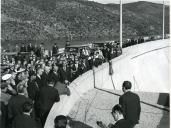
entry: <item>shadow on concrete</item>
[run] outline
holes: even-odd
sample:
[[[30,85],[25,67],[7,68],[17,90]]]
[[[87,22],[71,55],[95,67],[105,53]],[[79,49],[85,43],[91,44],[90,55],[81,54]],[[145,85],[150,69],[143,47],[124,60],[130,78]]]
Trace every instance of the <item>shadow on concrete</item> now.
[[[170,112],[164,111],[163,110],[163,115],[159,123],[157,128],[170,128]],[[160,93],[159,96],[157,103],[158,104],[164,106],[164,108],[168,109],[169,108],[170,110],[169,106],[170,108],[169,98],[169,94],[167,93]]]
[[[169,93],[167,96],[166,92],[164,95],[164,93],[160,93],[159,98],[157,104],[165,106],[166,107],[162,107],[149,103],[146,102],[141,100],[140,102],[144,104],[158,109],[168,112],[170,112],[170,109],[168,109],[169,105]],[[108,93],[115,95],[120,97],[121,95],[107,90],[103,89],[102,89],[95,87],[95,89]],[[163,105],[164,104],[166,105]]]
[[[157,104],[162,105],[166,107],[169,107],[170,106],[169,99],[169,94],[167,93],[160,93],[159,96],[159,100],[158,98]]]
[[[163,114],[163,115],[157,127],[158,128],[170,128],[170,112],[168,112],[164,111]]]

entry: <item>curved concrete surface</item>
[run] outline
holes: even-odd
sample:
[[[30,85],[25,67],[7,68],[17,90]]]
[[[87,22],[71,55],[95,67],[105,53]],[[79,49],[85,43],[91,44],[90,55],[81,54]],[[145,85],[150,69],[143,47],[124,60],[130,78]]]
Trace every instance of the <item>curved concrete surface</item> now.
[[[114,73],[112,76],[113,81],[116,90],[122,90],[121,86],[123,82],[123,81],[127,80],[131,81],[133,85],[132,89],[133,91],[154,92],[164,92],[168,93],[169,91],[169,40],[160,40],[158,41],[154,41],[129,47],[123,50],[123,55],[117,58],[112,60],[113,64],[112,65]],[[107,89],[113,89],[113,87],[110,76],[108,75],[109,73],[108,65],[104,64],[103,66],[99,68],[99,73],[95,73],[96,81],[96,86],[100,88]]]
[[[117,58],[112,61],[112,65],[114,72],[111,80],[111,76],[109,74],[109,68],[108,63],[105,63],[98,68],[94,68],[94,74],[93,71],[89,71],[84,74],[72,82],[69,87],[71,91],[71,96],[61,96],[61,101],[54,104],[48,116],[45,124],[45,128],[54,128],[54,118],[58,115],[62,114],[63,115],[67,115],[73,107],[77,100],[83,96],[86,92],[94,88],[94,83],[97,88],[106,89],[113,89],[112,79],[116,90],[121,90],[121,86],[124,80],[129,80],[133,83],[132,91],[163,92],[169,92],[169,71],[168,73],[169,67],[169,40],[164,40],[154,41],[146,43],[133,46],[123,49],[123,54]],[[95,77],[95,82],[94,80]]]

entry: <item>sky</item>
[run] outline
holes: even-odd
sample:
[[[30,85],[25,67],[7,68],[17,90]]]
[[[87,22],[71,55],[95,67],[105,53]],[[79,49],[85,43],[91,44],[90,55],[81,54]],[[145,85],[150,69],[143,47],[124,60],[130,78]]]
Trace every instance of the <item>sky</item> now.
[[[122,0],[122,3],[128,3],[140,1],[147,1],[155,3],[163,3],[163,0]],[[120,0],[88,0],[90,1],[94,1],[100,3],[106,4],[111,3],[115,3],[119,4],[120,2]],[[165,0],[165,2],[168,6],[170,4],[169,1],[170,0]]]

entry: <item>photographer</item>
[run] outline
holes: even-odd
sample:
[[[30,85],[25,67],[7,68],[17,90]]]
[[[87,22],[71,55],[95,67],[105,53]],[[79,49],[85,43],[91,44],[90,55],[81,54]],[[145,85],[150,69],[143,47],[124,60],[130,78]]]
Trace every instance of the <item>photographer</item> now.
[[[110,124],[107,126],[100,121],[97,121],[97,125],[102,128],[132,128],[129,122],[130,121],[125,120],[123,115],[123,111],[120,105],[118,104],[114,106],[111,113],[113,117],[116,122],[115,124]]]

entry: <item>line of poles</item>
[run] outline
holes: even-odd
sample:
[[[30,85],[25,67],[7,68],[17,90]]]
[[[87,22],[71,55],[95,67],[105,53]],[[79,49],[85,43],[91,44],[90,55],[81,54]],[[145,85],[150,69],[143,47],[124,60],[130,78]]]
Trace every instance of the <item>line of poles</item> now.
[[[120,0],[120,46],[122,49],[122,0]],[[165,0],[163,0],[163,23],[162,28],[163,26],[163,32],[162,30],[163,36],[162,37],[164,40],[165,34]]]

